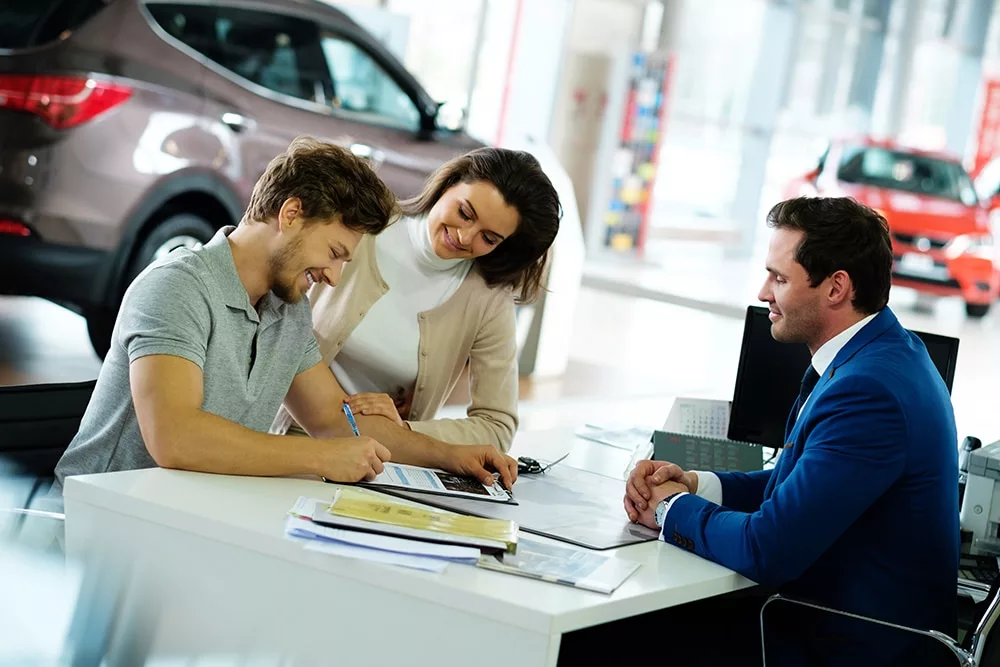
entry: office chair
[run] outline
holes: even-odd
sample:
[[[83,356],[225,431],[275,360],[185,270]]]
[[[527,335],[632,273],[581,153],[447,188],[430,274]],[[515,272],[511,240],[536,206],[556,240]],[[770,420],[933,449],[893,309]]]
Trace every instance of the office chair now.
[[[761,608],[760,617],[762,658],[764,667],[767,667],[764,622],[764,611],[772,603],[783,602],[879,625],[930,638],[944,645],[954,655],[960,667],[986,667],[997,664],[1000,654],[1000,642],[990,635],[1000,615],[1000,581],[993,584],[986,598],[980,605],[983,612],[973,631],[969,633],[961,644],[946,634],[937,631],[916,629],[831,608],[778,594],[771,595]]]
[[[28,480],[30,488],[20,507],[5,508],[0,511],[19,515],[13,532],[19,531],[26,517],[31,516],[61,520],[64,516],[59,513],[27,509],[38,492],[48,487],[54,477],[54,468],[77,431],[96,384],[96,380],[83,382],[9,386],[0,387],[0,462],[11,477],[21,481]]]
[[[5,459],[24,474],[44,478],[52,478],[56,464],[77,431],[96,384],[96,380],[83,382],[28,385],[0,387],[0,459]]]

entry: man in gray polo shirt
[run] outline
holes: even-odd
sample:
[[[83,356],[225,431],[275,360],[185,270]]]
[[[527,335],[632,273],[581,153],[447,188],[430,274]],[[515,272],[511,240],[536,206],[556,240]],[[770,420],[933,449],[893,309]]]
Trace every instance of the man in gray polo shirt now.
[[[140,273],[125,295],[113,333],[112,342],[79,432],[56,467],[57,492],[70,475],[160,466],[207,472],[246,475],[316,474],[335,481],[353,482],[374,477],[388,460],[439,467],[492,482],[492,470],[497,470],[508,487],[516,476],[516,462],[488,446],[444,444],[390,423],[373,422],[372,437],[353,437],[339,406],[327,406],[318,414],[304,414],[302,422],[310,438],[267,434],[283,400],[290,406],[315,405],[310,397],[327,395],[335,379],[323,363],[311,327],[311,310],[303,294],[316,281],[335,285],[342,269],[364,233],[379,234],[396,214],[396,199],[365,162],[341,147],[301,137],[273,161],[255,187],[246,215],[238,227],[225,227],[200,250],[177,250]]]

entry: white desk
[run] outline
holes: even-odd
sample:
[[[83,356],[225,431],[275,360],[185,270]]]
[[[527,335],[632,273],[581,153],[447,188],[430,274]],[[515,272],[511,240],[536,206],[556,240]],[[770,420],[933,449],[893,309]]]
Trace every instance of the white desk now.
[[[250,656],[290,655],[289,664],[410,665],[555,666],[563,633],[745,588],[753,583],[729,570],[664,543],[653,542],[602,552],[643,564],[611,597],[455,564],[441,575],[312,553],[283,538],[284,516],[298,496],[329,497],[332,487],[316,480],[233,477],[153,469],[69,478],[65,487],[67,556],[113,556],[128,577],[128,605],[139,603],[132,622],[152,630],[151,654],[238,653]],[[629,459],[629,453],[579,439],[567,463],[620,474]],[[551,459],[570,442],[565,430],[520,435],[514,451]]]

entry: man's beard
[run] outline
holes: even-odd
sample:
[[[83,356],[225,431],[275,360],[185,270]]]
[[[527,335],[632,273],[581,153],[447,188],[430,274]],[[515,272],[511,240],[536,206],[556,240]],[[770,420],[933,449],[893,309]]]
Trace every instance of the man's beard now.
[[[794,317],[791,318],[783,312],[781,321],[783,325],[780,332],[776,332],[772,324],[772,336],[776,341],[784,343],[808,343],[817,333],[819,314],[819,307],[815,304],[804,304],[795,311]]]
[[[301,275],[292,268],[297,263],[296,258],[302,245],[302,238],[296,238],[269,259],[269,280],[272,292],[280,299],[286,303],[293,304],[301,300],[303,293],[297,284]]]

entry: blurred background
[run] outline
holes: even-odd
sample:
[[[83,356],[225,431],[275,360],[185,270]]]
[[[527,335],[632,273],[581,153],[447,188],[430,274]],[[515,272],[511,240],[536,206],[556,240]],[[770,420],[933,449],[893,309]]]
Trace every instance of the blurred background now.
[[[97,377],[123,291],[146,264],[179,246],[196,247],[223,225],[239,222],[252,186],[266,165],[298,133],[336,140],[370,161],[401,198],[415,193],[430,172],[450,157],[484,144],[520,148],[536,153],[559,190],[566,213],[553,252],[547,297],[518,313],[523,428],[546,428],[556,408],[581,419],[607,402],[661,405],[664,418],[674,396],[731,398],[744,316],[765,276],[766,213],[778,200],[802,194],[850,195],[881,211],[890,222],[896,258],[891,305],[908,328],[961,338],[953,395],[960,433],[991,442],[1000,436],[992,379],[1000,375],[1000,263],[995,243],[1000,184],[1000,13],[995,0],[380,0],[312,1],[6,0],[0,7],[0,384],[11,396],[29,386],[90,382]],[[0,495],[0,507],[29,507],[59,450],[29,460],[14,447],[0,399],[0,453],[21,464]],[[14,625],[0,622],[0,663],[6,648],[36,646]],[[23,515],[0,524],[8,542],[32,547]],[[16,562],[51,583],[50,562],[27,558]],[[71,610],[83,576],[74,571],[62,577]],[[448,409],[461,412],[469,396],[460,382]],[[52,632],[65,637],[68,620]]]

